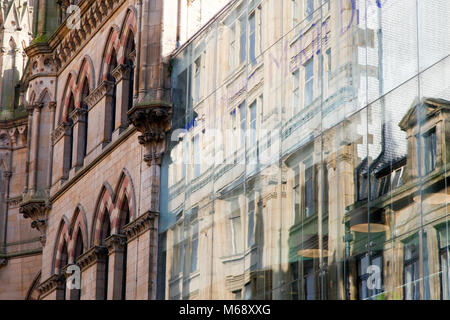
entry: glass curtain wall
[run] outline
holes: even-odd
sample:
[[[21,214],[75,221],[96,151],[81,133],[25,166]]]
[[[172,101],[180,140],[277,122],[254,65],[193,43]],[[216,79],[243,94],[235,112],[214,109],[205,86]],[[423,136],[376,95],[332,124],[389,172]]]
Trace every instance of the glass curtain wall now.
[[[162,169],[158,285],[158,299],[285,299],[290,300],[353,299],[448,299],[450,294],[449,251],[449,174],[448,169],[450,146],[450,42],[446,37],[450,30],[450,2],[443,0],[241,0],[231,2],[197,35],[174,53],[171,72],[173,107],[173,121]]]

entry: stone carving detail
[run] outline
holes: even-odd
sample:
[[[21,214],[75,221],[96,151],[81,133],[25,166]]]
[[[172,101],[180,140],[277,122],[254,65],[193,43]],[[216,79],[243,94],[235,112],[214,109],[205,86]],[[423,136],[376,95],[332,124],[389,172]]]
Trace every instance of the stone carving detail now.
[[[41,234],[40,239],[42,246],[45,246],[46,240],[47,216],[47,212],[51,209],[51,205],[46,201],[42,199],[35,199],[31,198],[31,199],[23,201],[20,205],[19,213],[23,214],[24,218],[28,218],[32,220],[31,227],[37,229]]]
[[[71,124],[68,122],[64,122],[58,126],[53,132],[52,134],[52,138],[53,144],[55,144],[65,135],[70,135]]]
[[[130,66],[124,64],[120,64],[111,72],[113,73],[111,73],[116,80],[118,82],[119,82],[124,79],[125,80],[130,80],[131,70]]]
[[[104,80],[87,98],[86,96],[85,101],[88,105],[90,109],[91,108],[97,104],[102,98],[108,95],[111,96],[113,95],[114,83],[110,81]]]
[[[108,248],[109,254],[111,254],[117,251],[122,251],[124,250],[127,239],[126,235],[119,234],[115,234],[108,237],[105,241],[106,247]]]
[[[124,231],[126,235],[128,241],[130,241],[143,233],[148,230],[157,228],[158,218],[159,214],[156,212],[148,211],[135,220],[130,223],[124,227]]]
[[[65,33],[64,38],[56,49],[55,59],[54,60],[59,68],[70,62],[70,58],[75,55],[80,51],[86,41],[89,41],[91,35],[95,32],[97,27],[102,27],[103,23],[114,10],[122,4],[125,0],[99,0],[97,1],[85,1],[80,3],[80,7],[82,14],[80,24],[81,28],[72,30],[72,31]],[[68,29],[62,28],[63,32]]]
[[[91,266],[96,263],[101,262],[99,263],[104,263],[108,254],[108,250],[106,247],[100,246],[94,246],[78,258],[77,262],[81,269],[83,271]]]
[[[74,124],[80,122],[85,122],[86,118],[87,110],[83,108],[75,108],[72,112],[69,117],[71,118]]]
[[[138,137],[139,143],[145,147],[144,161],[150,166],[155,165],[161,166],[162,157],[165,150],[165,137],[171,126],[172,106],[163,102],[147,105],[137,105],[128,112],[129,119],[129,123],[134,125],[136,128],[142,135]]]
[[[39,285],[38,290],[41,296],[45,296],[52,292],[53,290],[58,289],[62,289],[64,288],[65,278],[63,275],[57,275],[55,274],[45,281]]]

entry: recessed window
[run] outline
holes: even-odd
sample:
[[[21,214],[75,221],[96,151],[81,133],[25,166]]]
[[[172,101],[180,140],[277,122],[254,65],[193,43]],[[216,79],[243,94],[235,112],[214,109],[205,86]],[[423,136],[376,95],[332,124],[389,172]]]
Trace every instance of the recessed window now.
[[[305,65],[305,91],[304,98],[305,96],[304,104],[305,102],[305,107],[309,106],[312,103],[313,99],[313,93],[314,73],[314,59],[312,58],[308,60],[308,61]]]
[[[436,167],[436,130],[432,129],[423,136],[424,146],[424,164],[425,174],[427,174],[433,171]]]
[[[307,21],[311,21],[313,17],[314,9],[314,0],[305,0],[305,16],[307,20]]]

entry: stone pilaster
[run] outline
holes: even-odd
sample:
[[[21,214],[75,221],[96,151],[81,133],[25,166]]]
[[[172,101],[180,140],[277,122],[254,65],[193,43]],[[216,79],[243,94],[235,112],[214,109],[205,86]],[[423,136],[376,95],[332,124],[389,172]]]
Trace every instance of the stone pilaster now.
[[[130,253],[128,261],[128,265],[137,265],[136,270],[129,270],[127,281],[130,280],[130,283],[136,283],[137,287],[135,291],[137,296],[127,297],[127,299],[146,299],[151,300],[156,299],[157,253],[158,255],[158,213],[149,211],[139,217],[124,227],[124,231],[127,236],[129,252],[136,252],[136,254]]]
[[[70,115],[73,125],[73,146],[74,146],[73,150],[71,168],[75,168],[75,171],[83,166],[84,158],[83,151],[85,147],[85,143],[87,143],[85,135],[86,123],[86,118],[87,110],[80,108],[76,108]]]
[[[128,127],[127,118],[129,95],[134,93],[130,91],[130,83],[131,67],[124,64],[120,64],[112,71],[112,75],[116,78],[117,94],[115,122],[114,132],[118,132],[116,133],[119,134]]]
[[[108,237],[105,241],[106,247],[108,248],[109,254],[108,286],[108,290],[107,294],[108,300],[120,300],[122,296],[123,283],[124,273],[126,266],[124,266],[124,259],[125,249],[127,237],[124,235],[115,234]]]
[[[77,262],[81,269],[83,282],[82,287],[82,300],[104,300],[105,298],[104,294],[106,282],[106,263],[108,255],[108,250],[106,247],[98,246],[94,246],[78,258]]]

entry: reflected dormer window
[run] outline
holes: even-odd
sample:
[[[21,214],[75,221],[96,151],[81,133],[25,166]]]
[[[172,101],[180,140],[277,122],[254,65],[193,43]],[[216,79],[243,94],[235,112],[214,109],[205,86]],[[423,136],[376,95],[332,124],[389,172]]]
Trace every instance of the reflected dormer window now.
[[[436,131],[434,127],[433,129],[428,132],[424,135],[423,134],[424,148],[424,166],[425,174],[427,174],[433,171],[436,167]]]

